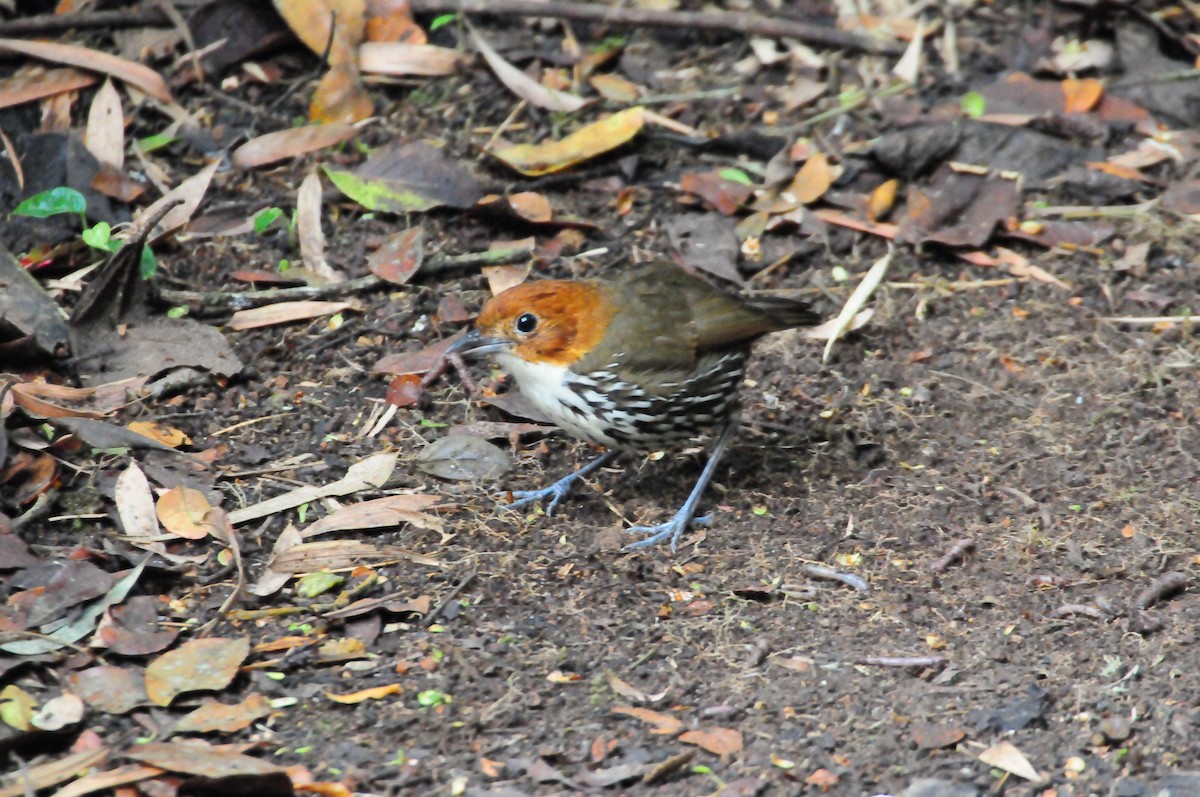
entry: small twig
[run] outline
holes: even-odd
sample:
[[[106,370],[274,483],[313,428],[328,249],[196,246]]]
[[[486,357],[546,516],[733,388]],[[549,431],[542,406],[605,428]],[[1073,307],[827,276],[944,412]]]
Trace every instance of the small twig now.
[[[853,662],[858,665],[905,668],[912,667],[935,667],[940,668],[948,665],[948,658],[940,656],[918,656],[914,657],[865,657],[857,659]]]
[[[104,28],[113,29],[152,26],[169,26],[170,20],[158,7],[60,15],[50,14],[33,16],[28,18],[0,22],[0,36],[11,37],[29,37],[62,32],[66,30]]]
[[[253,308],[286,301],[329,299],[377,289],[391,284],[372,274],[353,279],[321,285],[246,291],[214,291],[210,292],[160,288],[158,294],[165,303],[177,305],[187,305],[197,314],[208,314]],[[523,245],[461,255],[435,257],[423,263],[418,274],[429,275],[455,268],[501,263],[522,262],[532,257],[532,250]]]
[[[1200,323],[1200,315],[1191,315],[1189,316],[1169,316],[1147,317],[1128,316],[1116,317],[1102,317],[1100,320],[1112,323],[1136,326],[1148,326],[1161,324]]]
[[[459,582],[439,603],[429,614],[424,621],[426,627],[431,626],[441,614],[461,593],[476,577],[476,571],[473,570],[463,577]]]
[[[1185,573],[1174,571],[1162,575],[1135,597],[1130,606],[1130,620],[1132,628],[1136,633],[1145,634],[1152,633],[1161,629],[1165,623],[1160,619],[1150,615],[1149,610],[1153,605],[1187,588],[1189,578]]]
[[[878,41],[865,36],[793,20],[732,12],[683,12],[624,7],[602,3],[587,3],[558,0],[543,2],[536,0],[411,0],[410,5],[414,13],[432,13],[455,12],[492,15],[501,17],[517,15],[603,22],[618,25],[712,30],[781,38],[794,38],[809,44],[837,49],[898,56],[903,54],[903,47],[893,42]]]
[[[964,538],[954,542],[949,550],[940,558],[928,566],[931,571],[937,573],[943,572],[951,566],[963,560],[966,554],[973,552],[977,546],[972,538]]]
[[[900,281],[888,281],[883,284],[890,289],[903,289],[918,290],[934,288],[939,288],[951,291],[962,290],[969,290],[1010,286],[1019,280],[1011,278],[1006,278],[979,280],[961,280],[953,281],[921,280],[908,282]]]
[[[857,575],[838,571],[822,565],[806,564],[801,568],[802,572],[812,578],[838,581],[858,591],[869,591],[869,586],[865,579]]]

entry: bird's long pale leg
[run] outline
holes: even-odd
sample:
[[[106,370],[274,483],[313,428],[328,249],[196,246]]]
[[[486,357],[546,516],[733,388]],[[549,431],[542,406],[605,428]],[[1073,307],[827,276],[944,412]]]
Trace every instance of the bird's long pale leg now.
[[[628,549],[644,548],[658,543],[669,538],[672,552],[676,550],[678,540],[684,531],[693,521],[699,503],[738,425],[739,417],[737,413],[733,413],[726,421],[713,448],[708,460],[688,499],[671,520],[654,526],[635,526],[626,531],[631,534],[645,534],[650,535],[624,547]]]
[[[592,461],[543,489],[531,491],[513,491],[515,500],[506,507],[519,509],[549,498],[550,501],[545,510],[547,515],[552,515],[557,504],[570,493],[576,482],[610,462],[618,456],[620,452],[615,450],[605,452]]]

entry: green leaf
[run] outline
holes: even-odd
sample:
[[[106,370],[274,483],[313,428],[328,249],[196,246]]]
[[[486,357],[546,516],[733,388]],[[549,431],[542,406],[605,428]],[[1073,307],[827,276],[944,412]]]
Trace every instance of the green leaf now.
[[[986,110],[986,99],[979,92],[969,92],[961,98],[961,108],[966,115],[972,118],[978,118],[984,114]]]
[[[10,214],[15,215],[43,218],[64,213],[71,213],[82,217],[86,210],[87,203],[83,195],[77,190],[65,186],[48,190],[34,195],[21,202]]]
[[[150,280],[156,273],[157,269],[157,262],[156,257],[149,245],[144,245],[141,252],[140,263],[140,274],[143,280]]]
[[[106,222],[102,221],[89,228],[85,228],[82,232],[81,236],[84,243],[93,248],[108,252],[117,251],[112,247],[115,243],[118,250],[120,246],[119,242],[112,241],[111,234],[111,226]]]
[[[440,690],[433,689],[423,691],[418,694],[417,699],[418,704],[423,707],[436,707],[451,702],[451,697]]]
[[[178,137],[165,134],[156,134],[139,139],[135,144],[143,154],[149,153],[167,146],[179,140]]]
[[[343,576],[326,571],[322,571],[306,574],[296,584],[297,594],[305,598],[313,598],[341,585],[346,580]]]
[[[283,210],[277,207],[270,207],[262,210],[253,217],[254,225],[254,230],[256,234],[261,234],[267,230],[273,223],[283,215]]]
[[[445,13],[433,19],[428,28],[429,32],[432,32],[454,21],[458,17],[457,13]]]
[[[166,314],[168,318],[176,319],[181,318],[187,315],[190,309],[185,305],[171,307]]]
[[[349,171],[324,166],[323,169],[333,184],[349,198],[371,211],[385,210],[397,213],[425,211],[443,204],[404,187],[389,185],[389,181],[378,179],[364,178]]]
[[[740,169],[734,168],[723,168],[718,171],[718,176],[725,180],[747,186],[751,186],[754,184],[750,177],[745,172]]]

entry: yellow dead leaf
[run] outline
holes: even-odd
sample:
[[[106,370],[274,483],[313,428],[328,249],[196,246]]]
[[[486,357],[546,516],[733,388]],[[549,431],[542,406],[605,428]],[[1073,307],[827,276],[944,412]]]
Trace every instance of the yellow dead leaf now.
[[[140,421],[135,421],[127,424],[127,429],[173,448],[177,448],[181,445],[190,444],[192,440],[181,430],[154,422]]]
[[[875,222],[885,218],[890,212],[894,205],[899,185],[899,180],[891,179],[878,186],[869,196],[866,212],[870,221]]]
[[[342,704],[355,704],[370,700],[376,700],[392,695],[399,694],[403,691],[401,685],[396,682],[343,695],[339,695],[328,692],[324,694],[332,701]]]
[[[490,153],[517,171],[528,176],[540,176],[561,171],[616,148],[631,140],[642,129],[644,122],[644,112],[642,107],[636,106],[611,115],[580,129],[563,139],[536,144],[523,144],[510,146]]]

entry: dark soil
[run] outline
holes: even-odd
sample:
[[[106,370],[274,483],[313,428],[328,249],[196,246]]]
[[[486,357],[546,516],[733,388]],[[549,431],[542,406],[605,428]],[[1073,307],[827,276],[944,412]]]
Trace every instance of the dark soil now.
[[[284,660],[281,680],[250,670],[222,700],[253,691],[298,702],[233,739],[262,742],[274,762],[305,764],[319,781],[345,779],[356,792],[410,794],[900,794],[1200,794],[1200,603],[1193,588],[1139,609],[1139,596],[1168,572],[1194,573],[1200,489],[1200,347],[1189,324],[1125,327],[1105,317],[1196,312],[1199,277],[1191,218],[1153,209],[1117,221],[1118,237],[1094,248],[1015,246],[1070,289],[969,265],[942,247],[899,248],[870,323],[821,359],[821,345],[786,332],[762,341],[748,372],[742,428],[702,507],[712,521],[670,550],[622,551],[624,526],[664,520],[685,498],[704,461],[698,450],[649,458],[628,453],[550,516],[506,511],[496,493],[541,486],[587,460],[593,449],[563,438],[527,436],[511,447],[516,466],[502,481],[449,483],[418,471],[417,456],[452,424],[513,419],[472,397],[452,372],[432,384],[422,407],[401,409],[379,435],[364,434],[388,387],[370,368],[383,354],[424,349],[461,327],[435,320],[440,299],[458,295],[473,312],[488,294],[471,269],[357,297],[364,307],[336,331],[321,321],[226,335],[248,367],[240,378],[131,406],[122,419],[159,419],[189,433],[198,452],[222,445],[216,482],[230,510],[302,484],[327,484],[372,452],[398,450],[401,459],[388,486],[343,501],[399,492],[439,493],[451,501],[443,533],[406,527],[347,534],[438,558],[440,568],[406,561],[376,568],[387,581],[364,596],[429,597],[440,612],[325,621],[317,614],[223,622],[216,634],[263,642],[301,632],[367,638],[369,657],[346,666]],[[591,273],[666,254],[671,221],[715,212],[677,201],[681,172],[738,164],[738,155],[689,147],[658,133],[563,178],[519,182],[476,152],[480,129],[502,124],[515,103],[479,65],[457,78],[378,90],[385,122],[363,130],[363,144],[435,135],[503,190],[535,189],[590,224],[585,247],[608,249],[592,259],[564,257],[538,267],[536,277]],[[325,218],[331,261],[355,277],[384,235],[420,221],[430,250],[460,254],[546,230],[456,211],[371,217],[329,193]],[[1054,5],[980,5],[957,22],[967,61],[958,77],[930,68],[914,101],[932,104],[994,79],[1024,36],[1085,35],[1079,16]],[[835,316],[854,284],[834,281],[831,266],[859,275],[886,251],[880,239],[833,228],[803,241],[806,253],[755,285],[808,296],[825,317]],[[744,38],[674,31],[630,33],[647,73],[698,67],[697,88],[731,85],[733,63],[748,54]],[[294,256],[286,239],[200,240],[159,253],[172,281],[200,291],[226,287],[229,272]],[[109,519],[44,524],[20,532],[44,559],[85,548],[136,561]],[[750,111],[782,73],[764,69],[729,97],[690,100],[683,117],[702,129],[763,131]],[[311,159],[278,169],[220,175],[208,200],[289,206]],[[165,594],[204,623],[233,585],[198,580],[220,566],[213,560],[198,569],[161,570],[146,591]],[[721,757],[614,708],[633,706],[677,717],[683,731],[733,729],[743,748]],[[243,557],[256,575],[294,511],[241,527]],[[64,481],[59,500],[95,488],[107,496],[123,462],[77,460],[86,471]],[[979,754],[1007,740],[1047,779],[1038,786],[978,760]],[[497,43],[552,47],[550,33],[480,20]],[[890,130],[895,123],[871,106],[842,118],[860,142]],[[230,126],[249,125],[246,108],[209,93],[192,97]],[[404,691],[386,699],[341,706],[325,698],[398,681]],[[90,723],[115,745],[143,731],[127,714]],[[1151,242],[1149,261],[1134,272],[1109,267],[1126,244]],[[242,598],[239,610],[305,604],[290,585],[272,598]],[[609,180],[634,187],[632,211],[619,216]],[[870,589],[814,576],[811,564],[861,577]],[[642,782],[644,768],[690,750],[695,756]],[[1081,202],[1050,189],[1023,197],[1063,205]],[[549,131],[548,115],[528,112],[530,130]],[[47,663],[10,672],[41,680]],[[1168,166],[1161,179],[1182,179],[1186,166]],[[285,113],[304,113],[301,90]],[[848,76],[865,56],[846,54]],[[833,119],[809,132],[832,135]],[[308,522],[330,508],[311,504]]]

